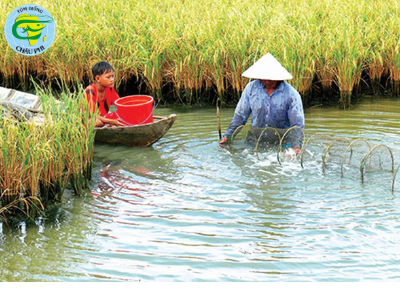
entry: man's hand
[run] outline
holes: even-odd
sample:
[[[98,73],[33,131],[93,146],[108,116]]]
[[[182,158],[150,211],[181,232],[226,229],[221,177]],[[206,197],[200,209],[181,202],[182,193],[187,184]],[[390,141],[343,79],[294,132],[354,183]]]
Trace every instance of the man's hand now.
[[[224,148],[223,144],[227,142],[229,138],[226,136],[224,136],[219,142],[220,147]]]
[[[301,155],[301,151],[300,147],[296,146],[292,149],[295,151],[295,152],[297,156],[300,155]]]

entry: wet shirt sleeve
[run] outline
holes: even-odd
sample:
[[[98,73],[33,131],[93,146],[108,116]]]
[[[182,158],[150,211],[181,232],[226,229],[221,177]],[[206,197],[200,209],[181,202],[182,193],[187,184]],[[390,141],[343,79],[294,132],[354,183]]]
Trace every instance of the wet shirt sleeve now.
[[[304,112],[301,98],[299,94],[294,92],[291,96],[291,101],[289,102],[288,115],[289,122],[291,127],[297,126],[303,129],[304,129],[305,124],[304,117]],[[301,147],[303,143],[304,133],[300,130],[295,129],[291,131],[292,141],[292,146],[296,146]]]
[[[287,113],[290,125],[290,127],[297,126],[303,129],[305,124],[304,119],[304,112],[301,98],[299,94],[297,93],[291,93],[290,98],[292,99],[289,103],[288,111]]]
[[[238,127],[242,125],[246,124],[247,121],[251,113],[251,109],[249,101],[251,87],[249,83],[244,90],[237,106],[232,120],[225,134],[225,136],[231,136]]]

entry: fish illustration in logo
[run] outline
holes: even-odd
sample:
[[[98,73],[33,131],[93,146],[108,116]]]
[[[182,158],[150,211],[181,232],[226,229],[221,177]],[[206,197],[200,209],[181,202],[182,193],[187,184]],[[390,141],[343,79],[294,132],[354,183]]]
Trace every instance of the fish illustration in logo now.
[[[20,39],[27,39],[31,46],[36,44],[42,34],[42,30],[46,25],[44,24],[53,22],[52,17],[48,16],[36,16],[32,15],[30,16],[27,14],[22,14],[17,17],[14,24],[12,28],[12,33],[15,38]],[[17,31],[17,28],[23,28],[22,34],[27,33],[27,36],[20,36]],[[49,18],[49,20],[39,20],[38,17],[42,17]],[[46,39],[46,35],[43,39],[44,40]]]

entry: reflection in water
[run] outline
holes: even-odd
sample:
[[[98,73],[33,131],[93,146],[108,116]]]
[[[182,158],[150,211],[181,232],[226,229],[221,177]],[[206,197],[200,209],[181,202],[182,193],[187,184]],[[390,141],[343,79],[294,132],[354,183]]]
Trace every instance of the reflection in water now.
[[[81,198],[65,195],[64,203],[57,209],[52,220],[40,220],[36,226],[9,231],[4,225],[0,235],[0,277],[1,281],[50,280],[75,281],[329,281],[398,280],[400,233],[399,219],[400,205],[397,200],[400,187],[393,194],[386,177],[392,173],[368,169],[363,183],[361,182],[359,164],[367,147],[363,142],[353,149],[351,163],[347,160],[342,169],[341,158],[334,151],[325,156],[325,169],[321,168],[327,141],[321,139],[309,146],[302,168],[299,159],[284,159],[278,164],[276,150],[260,151],[259,155],[252,149],[238,143],[233,154],[219,147],[215,110],[203,110],[179,114],[176,124],[164,138],[150,148],[113,147],[104,145],[96,146],[94,174],[91,191]],[[400,159],[397,133],[399,105],[396,101],[383,100],[379,103],[360,104],[356,110],[342,111],[315,109],[306,112],[306,139],[316,133],[352,140],[363,137],[375,145],[383,143],[391,147],[397,165]],[[222,127],[229,125],[234,110],[221,110]],[[338,152],[346,150],[345,144],[334,144],[331,149]],[[171,111],[164,109],[157,114],[168,115]]]
[[[10,229],[4,225],[0,247],[0,277],[2,281],[45,281],[74,280],[77,276],[81,276],[79,269],[79,265],[85,263],[85,259],[78,252],[95,250],[89,246],[86,241],[93,233],[94,222],[85,211],[85,203],[81,203],[66,200],[61,208],[55,206],[49,213],[48,219],[43,218],[36,221],[36,226],[26,227],[23,222],[16,229]]]

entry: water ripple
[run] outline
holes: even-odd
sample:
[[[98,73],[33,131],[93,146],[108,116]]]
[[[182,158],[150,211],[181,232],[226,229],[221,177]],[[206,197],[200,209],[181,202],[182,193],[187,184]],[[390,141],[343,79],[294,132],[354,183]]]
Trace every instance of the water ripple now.
[[[309,147],[310,152],[302,167],[298,159],[282,159],[279,164],[275,151],[255,153],[254,149],[238,146],[233,154],[219,147],[215,110],[202,110],[179,114],[176,124],[164,138],[150,148],[96,146],[94,176],[90,192],[82,198],[66,195],[67,203],[57,211],[55,221],[42,220],[37,228],[26,228],[22,225],[16,232],[9,232],[3,229],[0,233],[0,257],[3,265],[0,274],[1,280],[74,281],[350,281],[399,280],[400,254],[400,205],[397,194],[391,192],[391,173],[386,170],[368,169],[363,184],[360,179],[359,166],[362,154],[355,154],[342,177],[340,162],[333,152],[323,171],[321,146]],[[400,161],[398,135],[397,105],[393,102],[384,102],[385,109],[363,106],[362,111],[337,111],[318,109],[306,113],[308,136],[318,132],[346,138],[367,138],[376,144],[384,143],[392,148],[396,162]],[[234,110],[223,110],[221,115],[222,127],[226,129]],[[169,115],[170,110],[159,110],[159,114]]]

